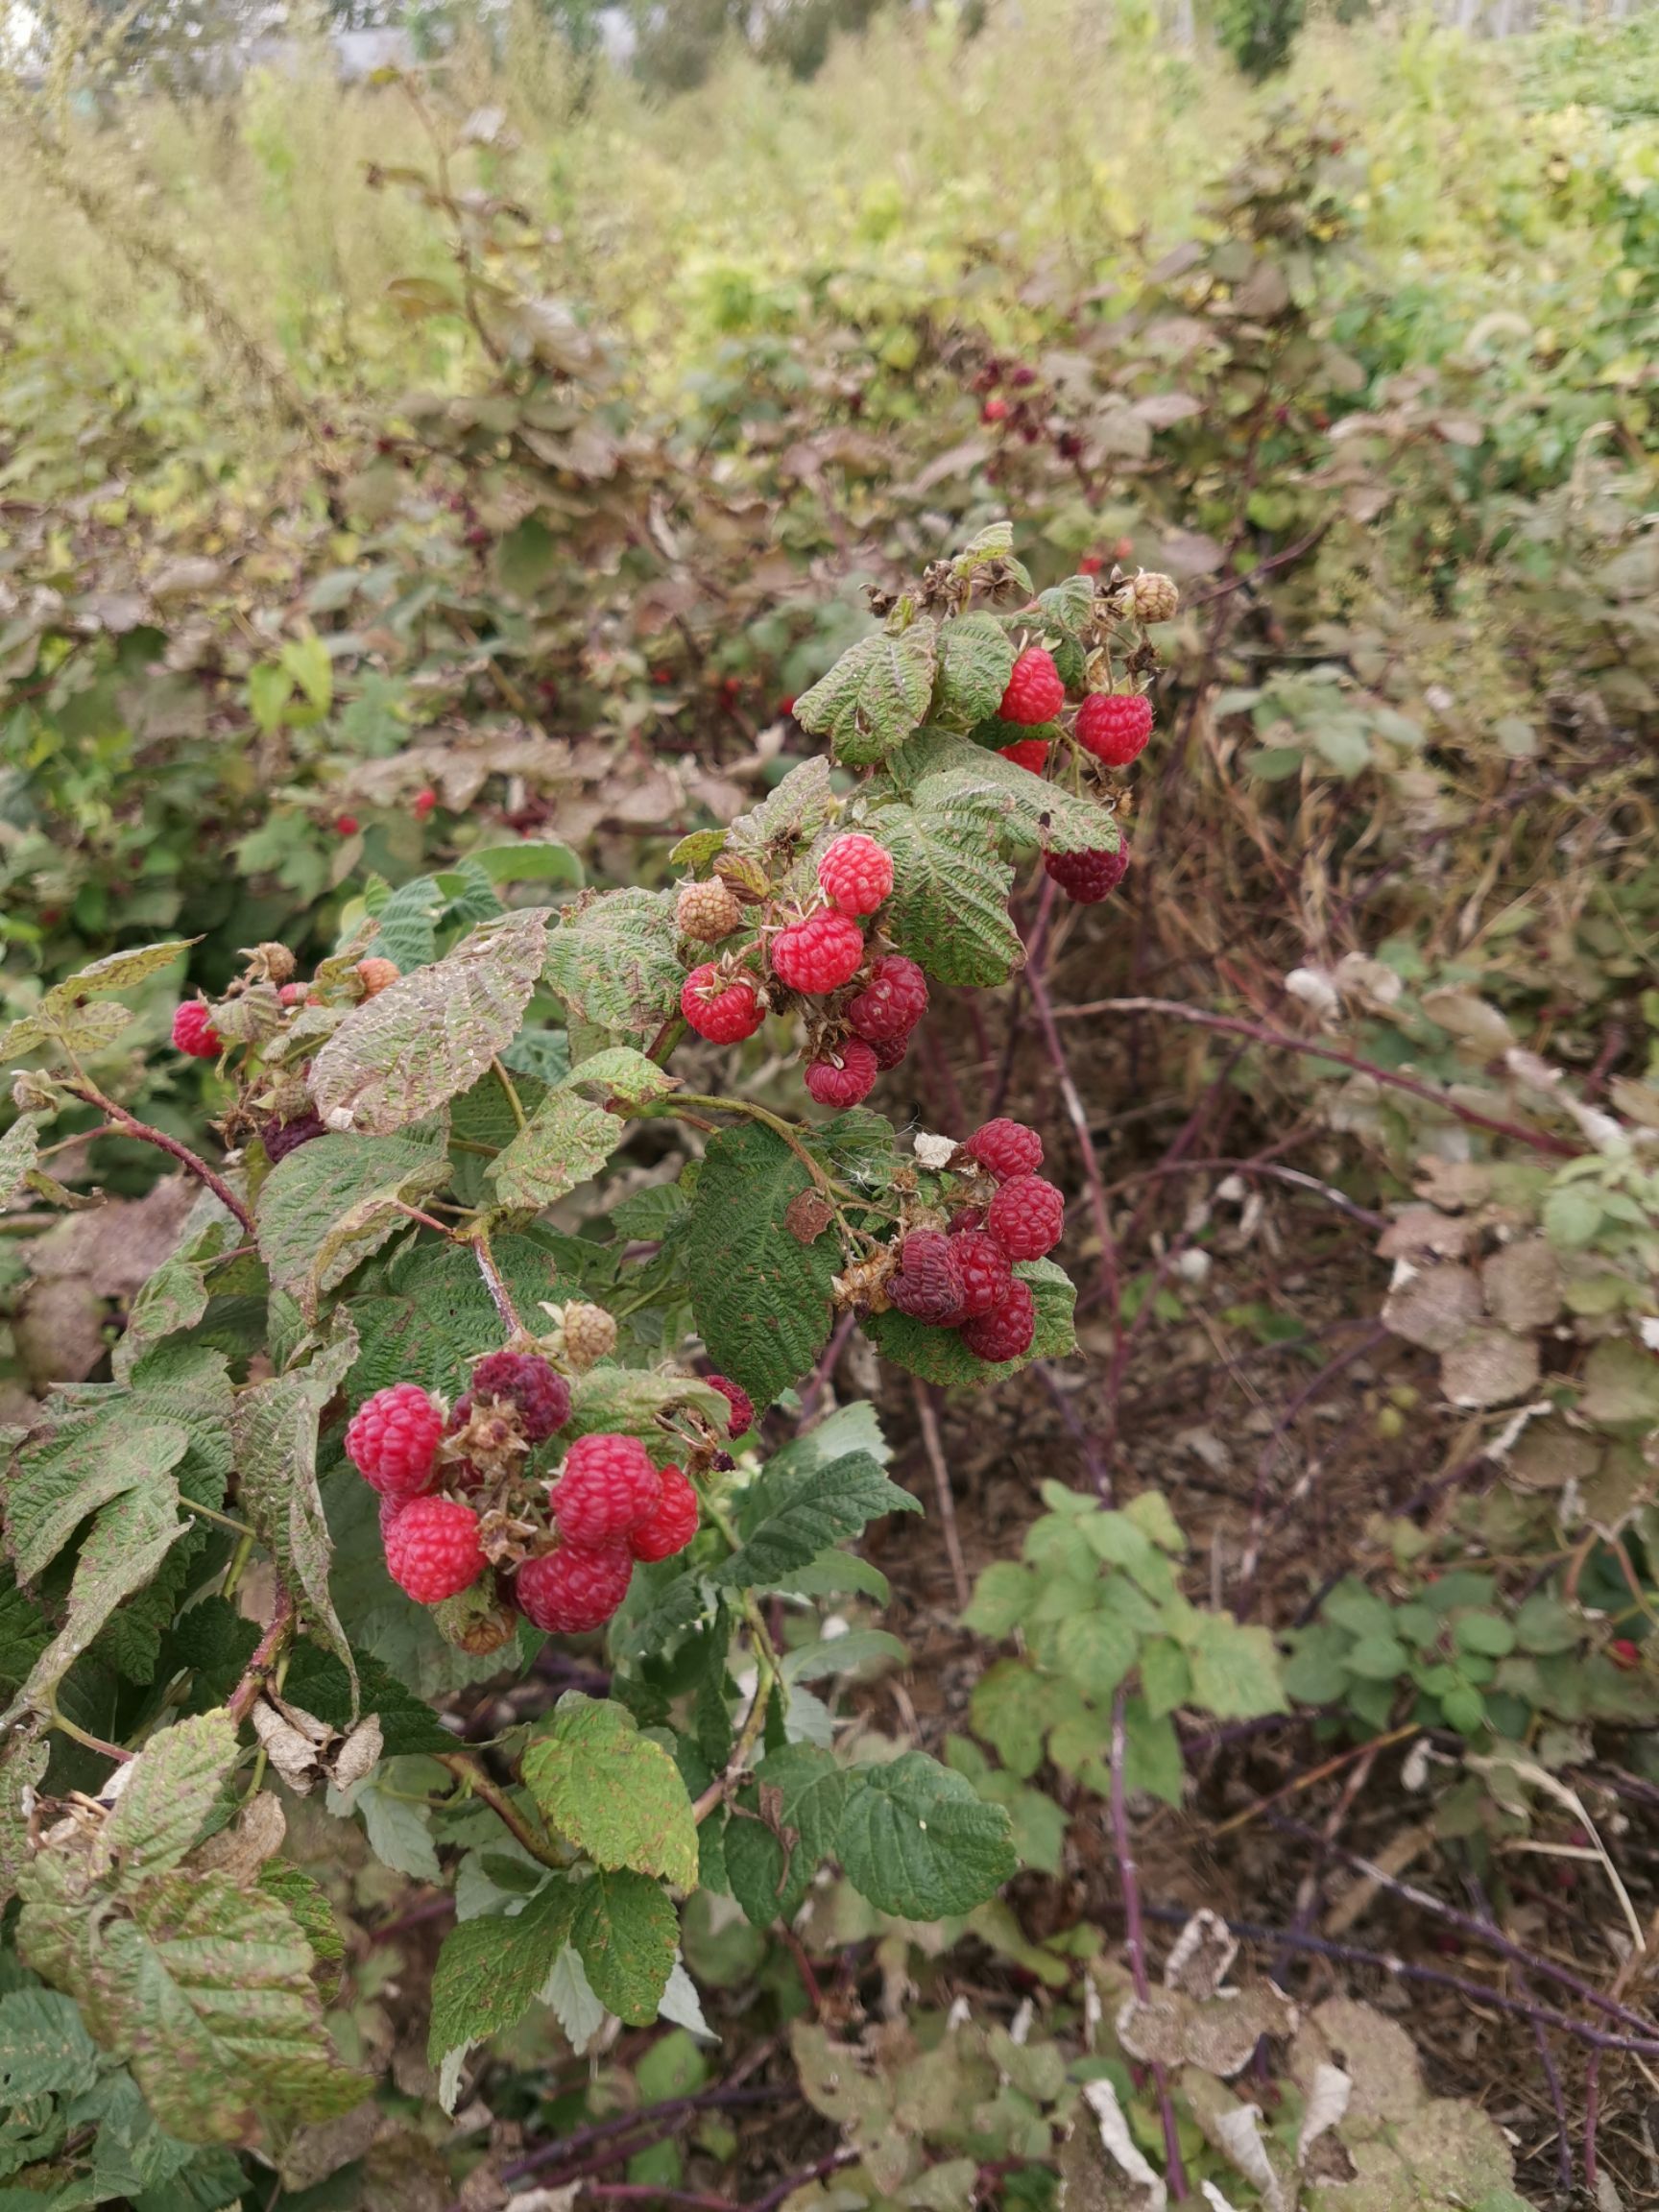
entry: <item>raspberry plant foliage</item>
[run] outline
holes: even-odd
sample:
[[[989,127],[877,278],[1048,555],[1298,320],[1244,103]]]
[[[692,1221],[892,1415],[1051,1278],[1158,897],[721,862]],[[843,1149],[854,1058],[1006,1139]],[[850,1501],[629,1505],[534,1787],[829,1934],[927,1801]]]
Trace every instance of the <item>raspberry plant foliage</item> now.
[[[1036,596],[1001,525],[928,571],[795,708],[826,744],[747,814],[682,841],[673,885],[582,889],[561,905],[510,903],[503,889],[581,879],[575,854],[548,842],[475,852],[458,870],[364,893],[310,978],[282,946],[258,946],[220,999],[181,1010],[179,1049],[216,1058],[216,1118],[190,1142],[146,1124],[91,1082],[82,1062],[131,1019],[112,998],[178,962],[182,942],[116,954],[59,985],[3,1037],[20,1116],[0,1143],[0,1194],[57,1191],[37,1158],[56,1113],[77,1102],[168,1153],[198,1192],[178,1248],[137,1297],[108,1382],[66,1385],[10,1445],[0,1610],[0,1868],[28,1970],[78,2008],[98,2064],[136,2087],[165,2168],[211,2200],[227,2146],[268,2148],[369,2093],[370,2079],[339,2058],[324,2017],[337,1940],[323,1891],[279,1851],[285,1819],[271,1778],[362,1824],[372,1849],[403,1873],[464,1875],[433,1983],[430,2055],[452,2108],[472,2049],[547,2001],[572,2034],[598,2010],[634,2025],[698,2016],[679,1952],[680,1904],[700,1883],[766,1927],[834,1860],[876,1910],[916,1921],[974,1910],[1016,1870],[1008,1814],[963,1775],[911,1750],[888,1766],[839,1759],[827,1711],[776,1647],[767,1606],[885,1589],[847,1546],[877,1516],[910,1511],[869,1407],[849,1405],[792,1438],[788,1402],[848,1313],[890,1358],[927,1380],[971,1384],[1071,1347],[1072,1286],[1054,1257],[1064,1208],[1018,1125],[910,1138],[867,1105],[788,1116],[689,1078],[720,1050],[796,1051],[804,1067],[895,1066],[937,986],[998,985],[1023,958],[1008,895],[1042,857],[1116,853],[1114,786],[1067,726],[1084,698],[1149,672],[1133,578],[1080,577]],[[528,1666],[545,1635],[606,1630],[610,1696],[570,1695],[487,1757],[456,1743],[431,1701]],[[678,1177],[614,1199],[605,1178],[643,1124],[687,1124],[702,1142]],[[1044,674],[1045,773],[1002,757],[1015,668]],[[955,1302],[889,1293],[936,1246]],[[695,1020],[724,996],[743,1020]]]

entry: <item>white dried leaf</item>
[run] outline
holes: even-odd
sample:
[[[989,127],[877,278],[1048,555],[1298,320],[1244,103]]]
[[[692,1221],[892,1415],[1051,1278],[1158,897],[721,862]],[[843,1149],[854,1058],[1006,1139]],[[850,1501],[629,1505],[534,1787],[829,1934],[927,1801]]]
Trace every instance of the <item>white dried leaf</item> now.
[[[1095,2118],[1103,2148],[1127,2177],[1147,2192],[1146,2212],[1164,2212],[1167,2201],[1167,2188],[1134,2142],[1125,2117],[1110,2080],[1101,2079],[1083,2083],[1082,2096]]]
[[[1257,2189],[1269,2212],[1286,2212],[1285,2192],[1268,2158],[1260,2132],[1261,2110],[1253,2104],[1244,2104],[1215,2117],[1214,2131],[1218,2146],[1234,2166]]]
[[[453,2048],[445,2054],[440,2068],[438,2097],[441,2107],[447,2114],[454,2115],[462,2085],[462,2070],[471,2050],[476,2047],[476,2043],[469,2041]]]
[[[1353,2089],[1353,2078],[1339,2067],[1321,2061],[1316,2065],[1306,2105],[1296,2152],[1298,2166],[1306,2164],[1310,2150],[1319,2137],[1339,2124],[1346,2114]]]
[[[1200,2186],[1205,2199],[1212,2208],[1212,2212],[1237,2212],[1235,2208],[1214,2181],[1207,2178],[1202,2180]]]
[[[1308,967],[1300,967],[1289,972],[1284,978],[1285,987],[1288,994],[1310,1007],[1323,1022],[1335,1014],[1340,1002],[1339,993],[1330,974],[1324,970]]]
[[[1223,1988],[1240,1945],[1221,1916],[1205,1907],[1194,1912],[1183,1927],[1166,1961],[1163,1978],[1166,1986],[1201,2001],[1214,1996]]]
[[[383,1747],[381,1724],[375,1714],[364,1718],[347,1737],[332,1760],[332,1779],[338,1788],[345,1790],[365,1778],[381,1758]]]
[[[918,1132],[913,1141],[914,1153],[920,1165],[929,1170],[941,1170],[959,1149],[956,1140],[934,1134]]]

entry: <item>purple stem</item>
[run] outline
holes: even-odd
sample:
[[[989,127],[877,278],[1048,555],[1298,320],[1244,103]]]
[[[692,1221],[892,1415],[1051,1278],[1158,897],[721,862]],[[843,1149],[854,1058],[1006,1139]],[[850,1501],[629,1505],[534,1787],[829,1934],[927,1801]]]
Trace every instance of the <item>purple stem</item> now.
[[[1558,2180],[1564,2200],[1570,2197],[1575,2183],[1570,2128],[1562,2084],[1551,2047],[1541,2022],[1534,2018],[1531,2025],[1540,2062],[1550,2095],[1556,2125],[1556,2157]],[[1470,1876],[1469,1885],[1483,1919],[1496,1928],[1497,1919],[1479,1879]],[[1532,1992],[1526,1973],[1517,1966],[1514,1971],[1515,1984],[1523,1999],[1530,1999]],[[1588,2061],[1593,2072],[1599,2064],[1595,2053]]]
[[[860,2154],[854,2148],[843,2147],[807,2168],[788,2176],[748,2206],[745,2212],[773,2212],[799,2189],[856,2161]]]
[[[664,2103],[603,2122],[592,2123],[560,2139],[541,2146],[501,2169],[500,2179],[509,2183],[553,2165],[562,2165],[593,2147],[661,2122],[660,2132],[690,2113],[708,2109],[721,2109],[778,2101],[795,2095],[794,2085],[716,2088]]]
[[[1114,1485],[1110,1467],[1060,1384],[1049,1362],[1038,1360],[1033,1367],[1046,1387],[1065,1426],[1077,1445],[1091,1482],[1104,1504],[1110,1506],[1114,1500]]]
[[[818,1402],[855,1325],[856,1315],[850,1310],[840,1318],[809,1378],[800,1393],[800,1409],[797,1421],[797,1433],[803,1433],[810,1424]]]

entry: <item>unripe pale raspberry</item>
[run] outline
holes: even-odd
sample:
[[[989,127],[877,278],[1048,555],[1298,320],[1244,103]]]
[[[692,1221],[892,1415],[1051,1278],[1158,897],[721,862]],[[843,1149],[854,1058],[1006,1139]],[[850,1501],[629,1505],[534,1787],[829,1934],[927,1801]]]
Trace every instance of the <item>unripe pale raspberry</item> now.
[[[202,1001],[192,1000],[180,1004],[173,1019],[171,1036],[176,1048],[192,1057],[215,1060],[223,1049],[223,1042],[212,1024],[209,1009]]]
[[[284,1006],[292,1006],[303,1003],[309,995],[310,985],[303,981],[292,981],[282,985],[278,991],[279,1001]]]
[[[469,1588],[442,1602],[435,1610],[434,1624],[447,1644],[473,1656],[488,1655],[503,1647],[515,1635],[517,1623],[511,1608],[503,1602],[492,1576],[485,1575]]]
[[[613,1617],[626,1597],[635,1562],[624,1542],[589,1547],[565,1542],[554,1551],[529,1560],[517,1572],[513,1599],[532,1624],[551,1634],[579,1634],[600,1627]]]
[[[1020,1174],[1002,1183],[987,1210],[986,1228],[1014,1261],[1032,1261],[1045,1257],[1058,1243],[1063,1231],[1065,1203],[1063,1193],[1047,1180],[1033,1174]]]
[[[1171,577],[1159,572],[1142,572],[1135,578],[1131,587],[1131,605],[1135,616],[1145,625],[1170,620],[1180,609],[1180,591]]]
[[[754,1424],[755,1407],[747,1392],[739,1385],[718,1373],[710,1373],[704,1378],[707,1383],[726,1399],[731,1409],[728,1430],[729,1438],[734,1441],[748,1433]]]
[[[984,1229],[974,1228],[952,1234],[949,1240],[961,1284],[960,1310],[972,1320],[994,1312],[1005,1300],[1014,1280],[1009,1256],[994,1236]]]
[[[926,1011],[928,1000],[927,985],[921,967],[903,955],[890,954],[878,957],[872,964],[868,982],[846,1005],[846,1018],[854,1032],[873,1044],[908,1036]]]
[[[1065,687],[1052,656],[1043,648],[1031,647],[1021,654],[1016,661],[998,711],[999,719],[1028,727],[1050,721],[1065,703]]]
[[[841,1045],[835,1057],[827,1057],[808,1063],[805,1070],[805,1082],[809,1094],[819,1104],[846,1110],[861,1102],[873,1088],[879,1069],[876,1054],[870,1044],[855,1035]]]
[[[298,963],[291,949],[278,941],[264,941],[252,949],[251,955],[252,972],[255,978],[269,981],[278,986],[285,984],[296,975]]]
[[[653,1515],[631,1531],[627,1542],[634,1559],[653,1563],[674,1555],[687,1548],[698,1530],[700,1507],[697,1492],[681,1468],[671,1465],[661,1469],[661,1497]]]
[[[378,995],[399,979],[401,972],[392,960],[377,955],[358,961],[355,971],[360,980],[363,997],[370,999]]]
[[[325,1126],[314,1109],[285,1120],[270,1119],[261,1130],[261,1140],[268,1158],[274,1166],[302,1145],[325,1134]]]
[[[661,1500],[661,1480],[640,1440],[612,1432],[578,1438],[566,1455],[563,1472],[549,1493],[550,1509],[561,1535],[572,1544],[597,1548],[622,1539],[654,1513]]]
[[[727,1045],[748,1038],[761,1026],[766,1013],[749,977],[724,974],[715,963],[707,963],[693,970],[682,989],[681,1013],[693,1031],[712,1042]]]
[[[344,1445],[348,1455],[372,1486],[386,1498],[408,1498],[427,1488],[432,1480],[436,1450],[445,1429],[445,1415],[428,1392],[411,1382],[384,1388],[366,1401],[348,1427]]]
[[[936,1230],[915,1230],[904,1237],[900,1246],[901,1271],[888,1281],[887,1295],[895,1309],[920,1321],[950,1326],[963,1317],[963,1282],[950,1238]]]
[[[1048,741],[1031,737],[998,749],[999,757],[1033,774],[1041,776],[1045,772],[1050,749]]]
[[[1046,853],[1043,860],[1046,873],[1072,902],[1085,904],[1101,902],[1115,890],[1126,873],[1131,855],[1126,840],[1115,852],[1099,851],[1067,854]]]
[[[818,864],[818,882],[832,906],[851,916],[872,915],[892,893],[895,872],[891,855],[874,838],[855,832],[837,837],[825,852]]]
[[[1142,693],[1095,692],[1083,701],[1074,728],[1077,740],[1094,757],[1110,766],[1125,766],[1134,760],[1145,747],[1153,728],[1153,713],[1150,702]]]
[[[683,935],[699,942],[717,943],[738,928],[742,919],[742,907],[728,884],[717,878],[707,881],[682,884],[677,895],[676,925]]]
[[[421,1604],[438,1604],[470,1587],[483,1573],[487,1562],[479,1543],[477,1517],[469,1507],[439,1496],[413,1498],[397,1515],[385,1534],[386,1563],[393,1580],[411,1598]]]
[[[505,1400],[517,1408],[523,1436],[533,1445],[547,1440],[570,1418],[571,1395],[568,1382],[539,1356],[503,1351],[483,1357],[472,1368],[468,1393],[458,1402],[450,1426],[458,1431],[478,1404]]]
[[[788,988],[808,996],[824,996],[850,981],[864,960],[864,940],[858,925],[851,916],[832,910],[817,912],[788,926],[774,939],[769,952],[772,970]]]
[[[614,1351],[618,1334],[616,1321],[611,1313],[599,1306],[583,1302],[571,1302],[565,1307],[563,1317],[563,1338],[567,1363],[579,1373],[584,1373]]]
[[[999,1363],[1022,1357],[1030,1350],[1035,1334],[1035,1309],[1030,1286],[1016,1276],[1003,1302],[990,1313],[966,1322],[960,1332],[962,1340],[976,1357],[989,1363]]]
[[[964,1149],[1001,1183],[1012,1176],[1032,1174],[1043,1163],[1045,1149],[1038,1131],[1005,1117],[993,1119],[974,1132],[966,1142]]]

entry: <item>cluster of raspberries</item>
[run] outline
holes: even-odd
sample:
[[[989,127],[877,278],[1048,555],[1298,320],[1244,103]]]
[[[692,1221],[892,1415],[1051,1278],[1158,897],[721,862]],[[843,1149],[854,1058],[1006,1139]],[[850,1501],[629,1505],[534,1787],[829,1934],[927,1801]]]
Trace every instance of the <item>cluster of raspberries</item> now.
[[[869,1095],[880,1071],[898,1067],[929,1002],[926,978],[916,962],[889,951],[868,956],[862,924],[887,901],[895,885],[892,856],[876,840],[858,831],[838,835],[824,851],[816,868],[824,904],[784,924],[771,938],[765,955],[772,975],[782,988],[820,1004],[812,1010],[824,1018],[804,1076],[808,1093],[818,1103],[844,1110]],[[768,1009],[762,979],[749,959],[753,947],[693,969],[682,990],[681,1011],[689,1027],[721,1045],[738,1042],[759,1029]],[[743,911],[730,887],[720,880],[683,885],[676,914],[684,935],[715,944],[739,926]]]
[[[1002,1117],[980,1127],[961,1147],[970,1165],[996,1186],[987,1203],[958,1209],[948,1230],[918,1228],[905,1233],[898,1247],[899,1270],[885,1285],[890,1306],[924,1323],[956,1330],[970,1350],[987,1363],[1001,1363],[1028,1353],[1035,1335],[1035,1310],[1029,1284],[1013,1273],[1013,1263],[1045,1258],[1059,1241],[1065,1216],[1062,1191],[1036,1172],[1045,1156],[1040,1135],[1027,1126]]]
[[[347,1455],[381,1499],[380,1523],[388,1572],[406,1595],[422,1604],[439,1605],[474,1587],[490,1564],[480,1512],[461,1493],[477,1491],[483,1478],[464,1455],[441,1455],[443,1440],[474,1431],[478,1415],[507,1423],[523,1449],[548,1441],[567,1421],[572,1407],[568,1384],[542,1358],[504,1350],[476,1362],[469,1389],[447,1415],[441,1402],[413,1382],[397,1383],[371,1396],[351,1421],[346,1434]],[[499,1575],[501,1596],[536,1626],[549,1633],[574,1634],[603,1626],[625,1599],[636,1562],[662,1560],[685,1549],[698,1530],[699,1505],[695,1488],[679,1466],[657,1466],[638,1438],[600,1432],[571,1442],[558,1472],[544,1479],[548,1543]],[[733,1405],[731,1433],[738,1435],[754,1416],[748,1400],[737,1387],[711,1378]]]

